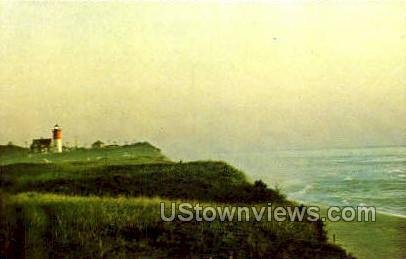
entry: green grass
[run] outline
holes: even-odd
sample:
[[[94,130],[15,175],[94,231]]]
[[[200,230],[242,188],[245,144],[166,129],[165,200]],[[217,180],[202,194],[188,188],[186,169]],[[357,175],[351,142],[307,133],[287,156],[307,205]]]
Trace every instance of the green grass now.
[[[12,193],[32,191],[41,192],[60,193],[72,195],[91,195],[112,196],[123,195],[135,197],[140,196],[152,197],[157,196],[166,198],[238,203],[254,203],[270,201],[277,202],[284,202],[284,196],[260,183],[254,184],[247,182],[245,174],[224,162],[202,161],[200,162],[178,163],[159,163],[132,165],[117,165],[97,166],[91,165],[87,167],[68,164],[16,164],[0,166],[0,185],[5,190]]]
[[[72,151],[60,153],[30,153],[28,149],[16,148],[12,148],[12,153],[9,146],[0,146],[0,165],[4,165],[20,163],[38,163],[42,164],[47,163],[75,163],[78,165],[90,166],[88,165],[121,164],[138,164],[164,162],[168,162],[170,160],[164,156],[159,149],[146,142],[143,142],[125,146],[95,149],[89,149],[81,148],[72,150]]]
[[[174,163],[161,154],[160,150],[147,143],[139,143],[129,146],[101,149],[82,149],[60,154],[27,154],[24,150],[11,154],[0,153],[0,255],[31,258],[88,257],[134,257],[143,256],[164,257],[211,256],[223,258],[233,256],[239,258],[255,257],[292,258],[348,258],[344,250],[327,242],[325,235],[318,225],[310,222],[178,222],[164,222],[160,219],[159,202],[182,201],[197,202],[215,206],[229,206],[236,203],[243,205],[271,202],[283,205],[291,204],[279,191],[268,188],[262,181],[249,182],[241,171],[223,162],[205,161],[182,163]]]
[[[11,213],[12,217],[3,217],[9,221],[2,224],[9,227],[14,226],[11,230],[7,231],[8,239],[24,243],[23,256],[30,258],[59,257],[68,255],[72,257],[130,257],[146,255],[157,257],[180,257],[198,255],[226,257],[232,255],[239,258],[253,257],[292,258],[300,257],[315,258],[345,258],[345,252],[336,246],[320,241],[318,235],[314,230],[313,224],[306,222],[206,222],[164,222],[160,220],[159,203],[165,201],[168,209],[170,201],[156,198],[152,199],[143,197],[138,198],[84,197],[51,194],[21,193],[11,196],[5,200],[7,210],[1,213]],[[223,204],[207,203],[202,205],[227,206]],[[23,228],[22,233],[18,232],[16,225]],[[16,244],[10,243],[8,248]]]

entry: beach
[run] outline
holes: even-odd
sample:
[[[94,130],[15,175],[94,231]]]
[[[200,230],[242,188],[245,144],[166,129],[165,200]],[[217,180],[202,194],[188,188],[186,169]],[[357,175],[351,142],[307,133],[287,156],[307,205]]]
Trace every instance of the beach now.
[[[406,183],[404,163],[406,162],[406,147],[377,147],[355,148],[299,150],[289,150],[266,152],[228,154],[224,153],[217,154],[214,158],[228,161],[245,171],[252,180],[261,179],[271,186],[277,186],[291,200],[308,205],[317,205],[321,207],[323,213],[330,206],[375,206],[377,214],[375,222],[326,222],[330,241],[333,242],[333,234],[337,244],[341,245],[358,258],[405,258],[406,252],[403,247],[406,242]]]
[[[406,250],[405,246],[406,242],[406,218],[393,215],[378,213],[376,216],[376,222],[326,222],[329,239],[331,242],[333,239],[333,235],[335,235],[336,243],[337,244],[345,248],[351,254],[358,258],[403,258],[406,254]]]

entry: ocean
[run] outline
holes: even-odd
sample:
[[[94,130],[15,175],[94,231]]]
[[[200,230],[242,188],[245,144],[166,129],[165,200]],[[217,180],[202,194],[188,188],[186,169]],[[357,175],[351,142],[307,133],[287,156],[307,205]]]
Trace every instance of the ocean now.
[[[375,206],[378,213],[383,213],[406,217],[406,147],[375,147],[373,148],[333,149],[313,150],[299,150],[279,151],[264,153],[224,153],[218,154],[213,158],[227,161],[245,172],[251,180],[261,179],[272,187],[278,186],[290,199],[306,203],[330,206]]]

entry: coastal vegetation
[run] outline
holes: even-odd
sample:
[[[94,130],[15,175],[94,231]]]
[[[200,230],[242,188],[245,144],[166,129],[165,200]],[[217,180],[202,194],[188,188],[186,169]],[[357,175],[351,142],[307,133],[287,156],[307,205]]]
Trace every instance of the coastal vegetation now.
[[[141,256],[164,257],[215,257],[224,258],[232,256],[236,258],[351,258],[342,248],[328,242],[325,229],[321,222],[278,222],[268,221],[230,222],[162,221],[160,217],[160,202],[184,201],[204,203],[213,206],[228,206],[232,204],[245,204],[258,205],[269,202],[282,205],[292,204],[277,190],[271,189],[261,181],[249,182],[242,172],[224,162],[212,161],[184,162],[173,162],[161,154],[160,150],[149,144],[144,143],[119,147],[96,149],[80,149],[60,154],[1,154],[0,179],[1,202],[0,241],[0,255],[34,258],[59,257],[79,258],[88,257],[137,257]]]

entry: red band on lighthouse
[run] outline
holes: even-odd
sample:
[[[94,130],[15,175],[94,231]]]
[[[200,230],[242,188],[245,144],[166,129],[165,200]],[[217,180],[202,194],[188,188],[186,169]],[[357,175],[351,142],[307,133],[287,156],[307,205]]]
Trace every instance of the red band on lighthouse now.
[[[62,130],[60,129],[54,129],[53,132],[53,139],[62,139]]]

